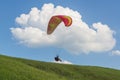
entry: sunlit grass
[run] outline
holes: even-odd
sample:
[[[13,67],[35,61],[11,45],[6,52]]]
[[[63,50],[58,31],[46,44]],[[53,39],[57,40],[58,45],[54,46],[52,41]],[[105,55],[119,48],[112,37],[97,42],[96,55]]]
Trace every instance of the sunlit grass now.
[[[31,60],[22,59],[18,58],[14,58],[0,55],[0,80],[120,80],[120,70],[118,70],[107,68],[91,66],[85,66],[71,65],[61,64],[53,63],[43,62]]]

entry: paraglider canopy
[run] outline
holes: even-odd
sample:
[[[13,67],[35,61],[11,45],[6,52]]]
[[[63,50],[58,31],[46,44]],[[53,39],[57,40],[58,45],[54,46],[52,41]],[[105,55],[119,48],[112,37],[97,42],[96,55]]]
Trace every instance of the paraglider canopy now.
[[[68,27],[72,24],[72,18],[70,16],[62,15],[55,15],[57,16],[52,16],[48,24],[47,33],[47,34],[51,34],[61,22],[64,22],[64,24],[67,28]]]
[[[56,60],[54,61],[58,61],[62,62],[63,61],[59,58],[58,54],[54,59]]]

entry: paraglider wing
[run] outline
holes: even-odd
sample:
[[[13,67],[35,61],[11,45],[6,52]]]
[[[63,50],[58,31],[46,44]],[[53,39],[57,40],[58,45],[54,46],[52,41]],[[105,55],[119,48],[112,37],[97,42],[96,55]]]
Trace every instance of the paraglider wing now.
[[[72,24],[72,18],[68,16],[62,15],[58,15],[56,16],[52,16],[48,24],[47,33],[47,34],[51,34],[62,21],[63,21],[65,26],[68,27]]]
[[[66,27],[69,27],[72,23],[72,18],[68,16],[59,16],[60,19],[61,17],[61,19],[64,23]]]

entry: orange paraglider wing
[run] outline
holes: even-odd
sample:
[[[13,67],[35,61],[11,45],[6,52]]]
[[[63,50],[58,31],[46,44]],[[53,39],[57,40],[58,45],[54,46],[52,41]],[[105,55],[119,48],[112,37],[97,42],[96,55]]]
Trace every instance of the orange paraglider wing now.
[[[72,24],[72,18],[68,16],[62,15],[58,15],[56,16],[52,16],[48,24],[47,33],[47,34],[51,34],[62,21],[63,21],[65,26],[68,27]]]

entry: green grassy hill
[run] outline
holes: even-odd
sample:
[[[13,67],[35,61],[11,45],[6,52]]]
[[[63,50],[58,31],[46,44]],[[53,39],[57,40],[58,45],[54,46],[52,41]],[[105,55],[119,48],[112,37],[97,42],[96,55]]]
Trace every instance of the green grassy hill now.
[[[53,63],[43,62],[31,60],[22,59],[18,58],[9,57],[1,55],[0,56],[0,80],[120,80],[120,70],[118,70],[107,68],[92,66],[85,66],[71,65],[61,64]]]

